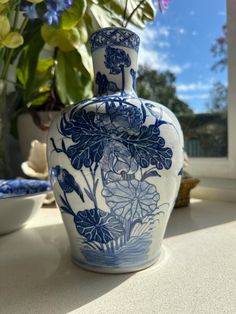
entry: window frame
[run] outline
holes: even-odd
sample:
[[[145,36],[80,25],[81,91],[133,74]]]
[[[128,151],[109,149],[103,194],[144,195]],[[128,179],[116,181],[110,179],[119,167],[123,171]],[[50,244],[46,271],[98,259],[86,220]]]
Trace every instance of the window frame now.
[[[227,10],[227,30],[228,52],[228,108],[227,112],[228,124],[228,156],[223,158],[190,158],[190,165],[188,170],[192,175],[200,177],[212,177],[225,178],[236,179],[236,138],[233,137],[236,136],[236,0],[226,0]]]

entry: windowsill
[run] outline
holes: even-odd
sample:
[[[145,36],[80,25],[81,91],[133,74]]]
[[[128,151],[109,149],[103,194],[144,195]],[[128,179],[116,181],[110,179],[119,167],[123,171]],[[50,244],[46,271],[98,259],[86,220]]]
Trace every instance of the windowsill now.
[[[211,178],[203,177],[199,177],[200,181],[199,185],[195,188],[192,190],[191,195],[192,197],[197,198],[213,200],[225,201],[230,202],[236,202],[236,179]]]

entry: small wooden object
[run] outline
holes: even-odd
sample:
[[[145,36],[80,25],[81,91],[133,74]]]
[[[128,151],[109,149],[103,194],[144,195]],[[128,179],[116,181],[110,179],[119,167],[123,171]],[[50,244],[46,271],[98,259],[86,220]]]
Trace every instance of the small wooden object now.
[[[179,190],[175,205],[175,208],[184,207],[188,206],[190,201],[190,192],[200,181],[199,179],[193,178],[183,178],[181,181],[180,189]]]

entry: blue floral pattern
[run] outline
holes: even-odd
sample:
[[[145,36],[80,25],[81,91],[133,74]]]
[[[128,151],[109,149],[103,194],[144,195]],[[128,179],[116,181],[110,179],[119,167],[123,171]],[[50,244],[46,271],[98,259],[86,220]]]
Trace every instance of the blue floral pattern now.
[[[131,60],[129,56],[124,50],[117,48],[113,48],[109,46],[108,46],[105,51],[105,59],[104,63],[106,67],[110,70],[110,74],[115,74],[113,75],[120,74],[125,67],[130,67],[131,63]]]
[[[116,178],[121,178],[120,176],[125,173],[127,174],[131,174],[135,173],[138,169],[138,166],[134,158],[131,157],[131,153],[129,151],[124,145],[120,143],[115,141],[112,141],[108,143],[108,144],[105,148],[104,154],[102,159],[101,160],[100,165],[103,170],[108,173],[112,173],[118,175],[120,175]]]
[[[142,122],[142,112],[138,108],[122,105],[117,106],[115,102],[111,102],[107,101],[106,104],[106,114],[97,114],[95,119],[97,124],[101,127],[105,128],[106,132],[114,134],[119,134],[125,131],[130,135],[139,133]]]
[[[102,193],[106,200],[108,206],[115,215],[123,217],[124,219],[133,221],[136,218],[141,219],[153,213],[158,206],[158,202],[160,198],[159,194],[156,190],[155,186],[145,181],[140,181],[135,179],[133,180],[127,180],[115,182],[111,182],[107,184]]]
[[[96,75],[96,79],[95,81],[98,86],[98,94],[99,96],[104,94],[108,94],[110,92],[116,93],[119,89],[117,86],[117,84],[115,82],[111,81],[108,80],[106,75],[99,72],[98,71]]]
[[[131,68],[130,70],[130,74],[132,78],[132,87],[135,92],[136,90],[136,76],[137,74],[135,70]]]
[[[127,96],[116,95],[114,96],[103,96],[95,100],[88,100],[73,108],[67,113],[63,113],[58,129],[63,138],[56,144],[53,138],[51,138],[52,145],[55,152],[64,154],[70,161],[73,168],[80,173],[80,181],[76,181],[69,171],[57,165],[53,170],[53,176],[63,192],[60,196],[62,212],[73,216],[75,227],[83,244],[81,252],[88,261],[94,259],[103,265],[111,266],[126,262],[128,266],[134,258],[141,261],[147,257],[147,246],[151,243],[150,236],[153,226],[158,221],[158,217],[161,213],[160,196],[155,186],[148,181],[153,177],[161,177],[161,171],[170,169],[172,165],[172,159],[173,153],[171,148],[167,146],[164,139],[161,135],[161,126],[167,122],[161,120],[161,115],[155,116],[151,113],[153,124],[144,125],[150,110],[150,105],[140,101],[140,106],[133,106]],[[72,193],[78,196],[78,202],[82,205],[87,199],[94,204],[94,207],[81,210],[76,214],[67,195]],[[98,201],[98,192],[103,198],[108,210],[102,210]],[[89,110],[90,106],[94,107],[95,103],[100,105],[95,106],[96,110]],[[102,189],[98,190],[98,185],[102,183]],[[101,177],[97,175],[101,172]]]
[[[114,240],[120,237],[124,231],[122,223],[112,215],[109,213],[96,208],[93,209],[81,211],[74,217],[74,221],[77,229],[79,233],[83,236],[90,242],[107,243],[112,240]]]
[[[117,48],[113,48],[109,46],[107,47],[106,48],[104,57],[105,59],[104,63],[106,67],[106,68],[110,70],[110,74],[117,75],[121,73],[121,83],[122,81],[121,92],[123,96],[125,93],[124,89],[125,85],[125,68],[129,68],[131,65],[131,60],[128,53],[126,53],[123,49]]]
[[[138,98],[135,93],[136,77],[136,72],[132,64],[129,52],[121,47],[138,50],[139,38],[130,30],[108,28],[95,33],[91,36],[92,52],[101,47],[105,48],[103,69],[106,74],[97,71],[95,80],[100,97],[84,101],[68,111],[63,113],[57,127],[61,139],[51,138],[52,152],[63,155],[70,163],[68,170],[55,163],[51,173],[52,179],[60,190],[59,204],[62,213],[71,216],[82,247],[80,251],[85,260],[97,265],[111,267],[125,265],[132,265],[134,260],[141,264],[147,260],[152,238],[153,227],[159,222],[159,217],[164,213],[161,209],[164,204],[160,204],[161,196],[153,180],[157,180],[172,167],[173,150],[166,142],[162,134],[162,126],[170,124],[163,120],[162,109],[158,111],[152,104]],[[71,205],[72,196],[78,207],[76,211]],[[125,85],[125,75],[132,79]],[[74,168],[76,174],[75,178],[69,168]],[[131,90],[127,91],[124,89],[128,86]],[[114,93],[108,97],[109,92]]]
[[[142,117],[142,111],[135,107],[122,106],[113,104],[112,97],[108,97],[106,104],[106,113],[87,112],[85,109],[71,110],[68,120],[65,113],[61,121],[60,130],[61,134],[66,138],[71,139],[74,144],[66,148],[64,140],[62,138],[61,148],[57,147],[53,139],[51,140],[56,151],[65,153],[70,160],[72,165],[75,169],[80,170],[83,166],[87,167],[91,167],[93,163],[98,163],[104,155],[104,147],[111,141],[115,141],[124,145],[129,151],[131,155],[140,167],[146,168],[150,165],[156,166],[157,169],[170,169],[172,163],[171,159],[173,154],[171,148],[165,147],[165,140],[161,136],[159,126],[155,124],[147,126],[142,125],[142,120],[137,117]]]

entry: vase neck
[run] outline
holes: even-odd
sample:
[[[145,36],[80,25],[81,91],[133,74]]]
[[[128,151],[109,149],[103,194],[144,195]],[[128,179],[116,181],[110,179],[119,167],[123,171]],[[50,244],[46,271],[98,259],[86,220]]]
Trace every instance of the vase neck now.
[[[95,84],[95,96],[107,95],[116,93],[136,95],[136,84],[137,62],[137,58],[140,39],[137,35],[128,29],[120,28],[106,28],[97,31],[91,35],[90,40],[94,68]]]

